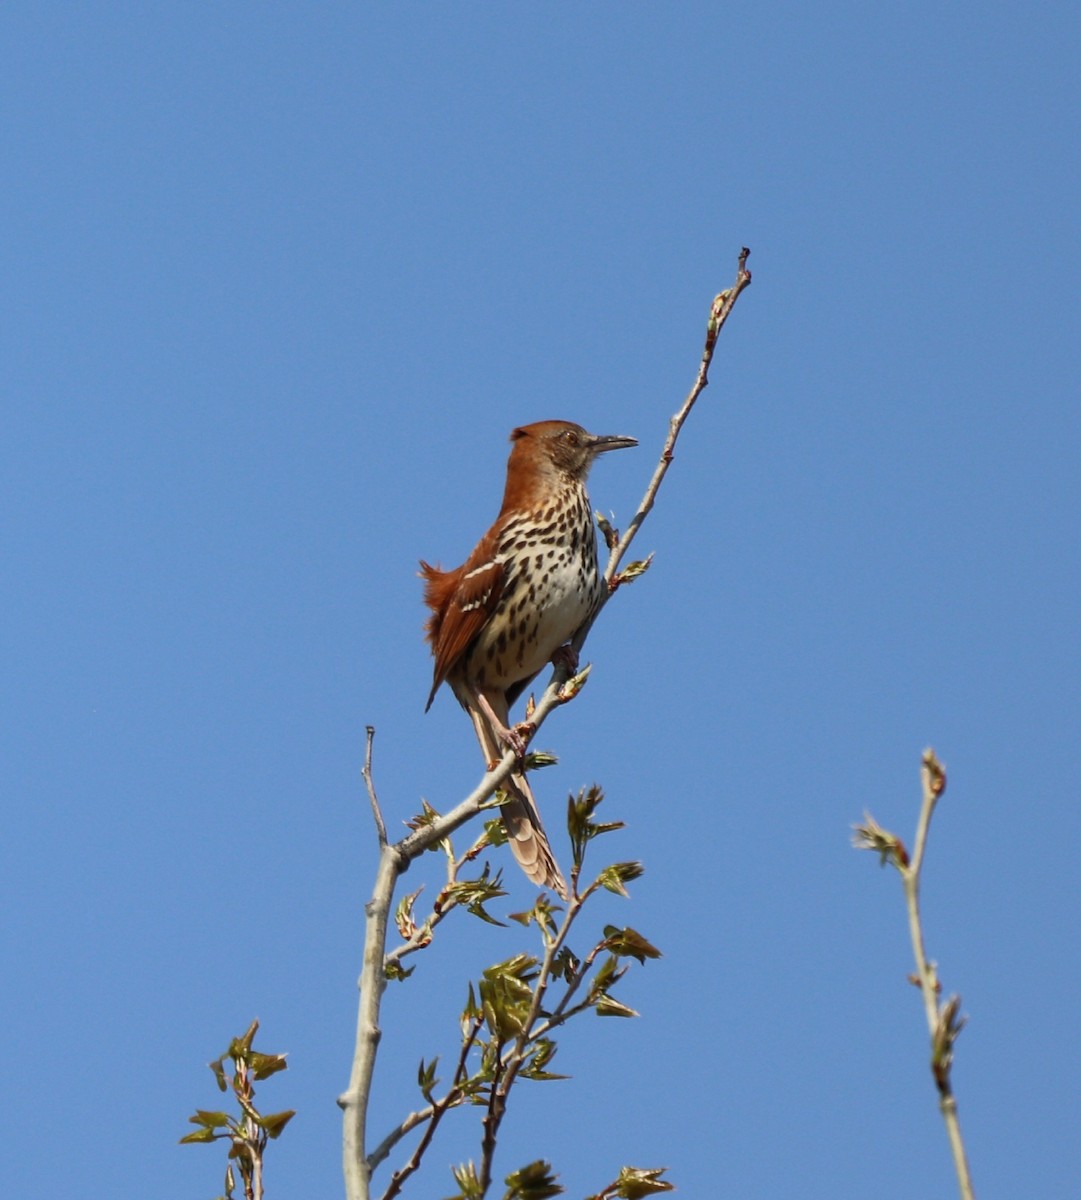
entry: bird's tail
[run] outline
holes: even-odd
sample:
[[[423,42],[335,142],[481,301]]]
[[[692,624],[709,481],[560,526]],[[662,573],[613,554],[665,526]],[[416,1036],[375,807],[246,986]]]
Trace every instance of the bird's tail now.
[[[514,771],[500,790],[504,798],[499,809],[512,854],[530,880],[538,887],[551,887],[564,901],[569,898],[567,884],[559,868],[544,830],[533,794],[524,771]],[[463,703],[469,713],[483,753],[489,766],[503,758],[504,748],[488,718],[471,695],[466,694]],[[508,719],[506,701],[499,695],[494,702],[493,715],[505,725]]]
[[[568,899],[567,885],[559,869],[539,816],[531,790],[524,773],[514,771],[508,779],[503,792],[507,798],[499,809],[512,854],[530,880],[539,887],[550,887],[564,900]]]

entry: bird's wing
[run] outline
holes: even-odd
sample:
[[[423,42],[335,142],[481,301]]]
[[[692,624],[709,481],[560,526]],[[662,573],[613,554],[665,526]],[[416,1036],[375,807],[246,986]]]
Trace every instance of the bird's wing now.
[[[421,574],[425,581],[425,603],[433,610],[426,629],[435,660],[433,685],[427,707],[431,705],[435,693],[490,618],[501,597],[505,581],[504,565],[485,553],[475,552],[461,568],[446,573],[422,561]]]

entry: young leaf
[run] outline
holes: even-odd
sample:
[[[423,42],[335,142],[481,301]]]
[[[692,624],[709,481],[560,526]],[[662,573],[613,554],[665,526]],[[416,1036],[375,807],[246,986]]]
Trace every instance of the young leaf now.
[[[630,563],[618,574],[613,582],[618,586],[635,580],[645,573],[651,565],[655,554],[651,552],[645,560],[637,560]]]
[[[403,896],[396,907],[395,914],[395,924],[399,934],[405,940],[412,938],[416,931],[416,925],[413,915],[414,904],[423,889],[423,885],[413,892]]]
[[[288,1065],[284,1054],[270,1055],[252,1051],[249,1056],[249,1065],[257,1081],[263,1080],[280,1071],[286,1070]]]
[[[548,1200],[552,1197],[563,1193],[565,1189],[557,1183],[550,1164],[542,1160],[537,1160],[508,1175],[505,1181],[508,1188],[503,1200]]]
[[[452,1172],[460,1190],[456,1196],[449,1198],[449,1200],[480,1200],[483,1194],[474,1163],[471,1161],[452,1168]]]
[[[225,1133],[217,1133],[211,1128],[205,1127],[186,1135],[179,1140],[179,1144],[203,1143],[212,1142],[222,1137],[229,1136]]]
[[[493,965],[485,970],[479,985],[480,998],[486,1022],[490,1030],[498,1039],[505,1041],[517,1036],[524,1031],[525,1023],[532,1001],[532,985],[536,977],[537,959],[521,954],[503,963]]]
[[[270,1139],[278,1139],[285,1127],[295,1114],[295,1110],[286,1110],[278,1113],[263,1116],[258,1119],[257,1123],[267,1134]]]
[[[230,1120],[229,1114],[223,1111],[196,1110],[195,1114],[188,1119],[190,1123],[210,1128],[219,1127],[227,1127]]]
[[[646,1169],[623,1167],[617,1180],[600,1194],[586,1200],[644,1200],[645,1197],[674,1190],[674,1185],[659,1178],[668,1168]]]
[[[210,1068],[214,1074],[217,1085],[220,1091],[225,1092],[228,1088],[228,1084],[227,1079],[223,1065],[223,1059],[218,1059],[209,1064]]]
[[[439,1061],[438,1056],[427,1065],[422,1058],[418,1070],[418,1085],[425,1099],[430,1103],[434,1103],[433,1094],[434,1090],[440,1082],[435,1073]]]
[[[576,866],[581,866],[587,843],[594,837],[623,827],[622,822],[598,823],[593,820],[593,815],[604,798],[604,794],[600,786],[594,785],[588,789],[580,790],[577,797],[568,796],[567,828],[571,838],[573,859]]]
[[[637,1011],[625,1005],[606,994],[598,999],[595,1005],[595,1011],[598,1016],[636,1017],[640,1014]]]
[[[640,963],[644,964],[647,958],[655,959],[661,957],[661,952],[636,931],[628,926],[622,929],[609,925],[604,928],[605,939],[604,946],[612,953],[620,957],[633,957]]]
[[[560,1080],[569,1078],[569,1076],[550,1072],[545,1069],[548,1063],[555,1055],[557,1048],[556,1044],[548,1038],[542,1038],[536,1042],[520,1073],[522,1077],[537,1081]]]
[[[640,862],[623,862],[614,864],[606,868],[598,875],[596,883],[614,893],[625,897],[629,895],[624,884],[640,877],[644,872],[644,868]]]

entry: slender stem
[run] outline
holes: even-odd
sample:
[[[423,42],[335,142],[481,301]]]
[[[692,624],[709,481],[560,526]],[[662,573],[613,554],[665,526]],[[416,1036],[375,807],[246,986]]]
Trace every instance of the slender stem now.
[[[366,727],[366,745],[364,765],[362,769],[362,776],[364,780],[371,805],[376,826],[379,845],[383,848],[387,843],[387,834],[385,824],[375,789],[372,772],[372,756],[375,727],[370,725]]]
[[[496,1071],[490,1088],[488,1110],[483,1121],[484,1132],[481,1150],[481,1163],[478,1176],[483,1197],[491,1183],[491,1173],[499,1128],[506,1111],[509,1093],[526,1058],[528,1050],[553,1022],[548,1020],[538,1031],[535,1027],[540,1017],[544,996],[551,978],[553,966],[574,922],[587,898],[594,889],[590,888],[580,897],[575,890],[555,937],[548,942],[539,969],[529,1011],[523,1023],[521,1031],[504,1054],[501,1048],[496,1057]],[[579,977],[572,986],[580,982]]]
[[[932,815],[945,786],[945,772],[931,750],[924,753],[922,772],[923,796],[912,859],[900,868],[903,884],[918,981],[923,999],[932,1048],[932,1069],[940,1099],[940,1108],[946,1128],[962,1200],[974,1200],[973,1185],[961,1132],[956,1100],[953,1092],[951,1074],[952,1039],[957,1035],[951,1024],[955,1015],[956,998],[943,1007],[939,1002],[940,987],[936,969],[926,955],[919,904],[920,880]]]
[[[369,1155],[369,1166],[372,1171],[387,1158],[391,1150],[411,1131],[430,1119],[434,1112],[435,1104],[409,1114],[395,1129],[391,1131]]]
[[[392,1200],[400,1194],[402,1185],[419,1167],[423,1156],[431,1142],[443,1116],[448,1109],[461,1102],[460,1087],[467,1075],[467,1059],[483,1023],[482,1019],[475,1019],[467,1036],[464,1038],[451,1087],[442,1101],[434,1103],[431,1107],[431,1115],[426,1129],[407,1163],[393,1175],[382,1200]]]
[[[656,469],[635,515],[627,529],[611,553],[605,573],[606,581],[611,585],[621,562],[639,529],[651,510],[662,482],[674,458],[674,449],[681,430],[700,394],[708,385],[708,374],[719,334],[742,291],[750,285],[752,276],[745,266],[750,250],[744,247],[739,255],[737,277],[733,287],[717,295],[712,303],[703,352],[696,378],[683,404],[670,420],[669,431]]]

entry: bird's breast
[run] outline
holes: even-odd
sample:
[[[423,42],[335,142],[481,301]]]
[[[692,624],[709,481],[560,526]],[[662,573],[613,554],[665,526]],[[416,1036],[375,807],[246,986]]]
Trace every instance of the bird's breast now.
[[[504,568],[503,590],[498,604],[468,653],[468,671],[482,687],[508,688],[539,673],[558,648],[569,640],[591,613],[603,585],[598,575],[595,537],[588,500],[584,493],[566,503],[555,503],[531,513],[510,518],[497,541],[496,556]]]

